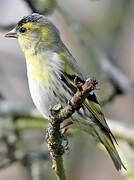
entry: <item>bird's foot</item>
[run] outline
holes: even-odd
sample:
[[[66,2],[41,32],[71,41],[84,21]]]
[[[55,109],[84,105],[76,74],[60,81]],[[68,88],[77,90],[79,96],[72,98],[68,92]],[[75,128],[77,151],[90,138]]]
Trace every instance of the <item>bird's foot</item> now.
[[[60,128],[63,129],[63,134],[65,134],[67,132],[68,128],[66,128],[73,124],[73,123],[74,122],[70,121],[66,123]]]
[[[61,127],[62,130],[63,128],[63,134],[62,132],[63,140],[63,144],[64,148],[67,153],[68,155],[70,151],[69,146],[69,142],[67,138],[66,133],[68,129],[69,126],[73,124],[73,123],[74,122],[70,121],[68,122]]]
[[[69,154],[70,150],[69,146],[69,142],[66,135],[64,133],[62,134],[63,138],[63,146],[66,153]]]

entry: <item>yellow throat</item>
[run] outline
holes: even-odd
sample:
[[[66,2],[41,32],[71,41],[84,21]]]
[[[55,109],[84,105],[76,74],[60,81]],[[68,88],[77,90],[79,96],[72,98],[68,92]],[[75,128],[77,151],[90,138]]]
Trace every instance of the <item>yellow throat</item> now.
[[[46,65],[44,57],[41,55],[32,55],[31,53],[27,52],[25,54],[27,67],[28,73],[28,77],[29,75],[31,79],[32,78],[37,84],[42,84],[44,82],[45,84],[48,80],[48,78],[50,74],[50,68]]]

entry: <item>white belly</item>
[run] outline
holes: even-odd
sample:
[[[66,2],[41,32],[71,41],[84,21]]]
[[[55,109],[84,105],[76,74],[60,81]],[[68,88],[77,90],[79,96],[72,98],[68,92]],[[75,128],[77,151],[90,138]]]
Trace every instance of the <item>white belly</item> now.
[[[44,86],[42,87],[39,85],[33,80],[28,76],[29,86],[31,95],[34,103],[37,108],[44,118],[49,119],[50,112],[50,108],[54,106],[56,104],[61,104],[64,108],[67,104],[69,102],[67,101],[71,99],[73,95],[70,94],[67,90],[67,88],[64,89],[59,79],[57,79],[57,81],[52,83],[49,90]],[[90,116],[91,118],[91,114],[86,108],[82,107],[85,109],[80,108],[79,112],[80,113],[76,112],[68,119],[69,122],[69,120],[73,121],[74,126],[78,128],[79,129],[86,131],[91,134],[94,134],[94,132],[92,132],[92,128],[91,127],[94,123],[91,121]],[[56,93],[53,92],[54,89],[56,89]],[[45,81],[44,84],[45,86]]]
[[[37,108],[44,117],[48,119],[50,114],[49,109],[55,105],[55,104],[59,104],[59,103],[63,105],[63,106],[67,105],[67,101],[71,99],[72,96],[67,92],[66,91],[63,87],[61,83],[57,78],[57,82],[52,82],[48,90],[48,87],[45,87],[45,83],[44,81],[43,86],[41,86],[34,81],[33,79],[28,76],[29,86],[30,92],[34,103]]]

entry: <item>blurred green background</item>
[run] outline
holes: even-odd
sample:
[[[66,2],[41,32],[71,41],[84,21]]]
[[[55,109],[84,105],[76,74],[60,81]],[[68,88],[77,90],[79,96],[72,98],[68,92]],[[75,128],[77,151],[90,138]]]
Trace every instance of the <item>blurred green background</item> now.
[[[113,100],[109,102],[109,97],[116,93],[117,90],[105,71],[102,69],[103,65],[101,59],[106,58],[123,72],[130,80],[134,80],[134,73],[133,69],[134,65],[133,55],[134,39],[134,1],[130,0],[68,0],[47,1],[43,0],[30,0],[35,6],[37,11],[41,12],[47,15],[58,28],[60,30],[62,39],[78,62],[87,76],[95,76],[99,82],[100,90],[97,94],[99,99],[102,103],[105,102],[104,110],[105,116],[114,120],[120,120],[123,122],[133,123],[134,111],[134,99],[129,97],[128,94],[117,95]],[[4,35],[8,30],[7,25],[14,24],[24,16],[30,14],[32,11],[26,0],[16,0],[12,1],[8,0],[1,0],[0,3],[0,92],[6,101],[21,102],[32,105],[33,105],[28,88],[26,73],[25,61],[24,56],[16,40],[5,39]],[[107,154],[96,148],[90,137],[80,132],[73,137],[69,138],[70,152],[64,155],[65,157],[65,167],[67,171],[68,180],[108,180],[123,180],[124,178],[121,174],[116,171],[110,158]],[[42,149],[47,154],[47,148],[46,144],[42,139],[44,136],[44,129],[34,129],[24,129],[19,135],[21,143],[17,145],[17,148],[24,152],[28,152],[32,154],[28,160],[29,164],[20,161],[15,161],[4,168],[2,167],[0,171],[0,180],[28,180],[32,179],[36,180],[40,177],[41,180],[51,180],[56,179],[51,170],[51,161],[49,155],[43,159],[40,158],[35,154]],[[3,128],[3,123],[8,122],[10,117],[0,117],[1,127],[4,131],[9,127]],[[2,156],[6,154],[6,148],[3,142],[1,142],[0,149],[0,155]],[[10,130],[6,134],[11,134]]]

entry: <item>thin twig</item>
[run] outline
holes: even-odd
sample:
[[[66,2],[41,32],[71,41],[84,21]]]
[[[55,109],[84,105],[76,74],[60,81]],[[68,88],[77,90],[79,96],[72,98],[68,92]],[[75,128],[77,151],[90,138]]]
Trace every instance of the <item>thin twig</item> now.
[[[56,0],[42,0],[44,1],[40,0],[37,1],[33,0],[23,0],[28,4],[29,8],[33,11],[31,12],[34,12],[46,15],[50,15],[56,7]]]
[[[51,156],[53,161],[53,168],[59,180],[65,180],[66,178],[64,169],[63,165],[63,161],[62,156],[64,153],[64,147],[62,144],[63,139],[63,135],[61,133],[60,124],[66,119],[72,116],[73,113],[77,110],[79,110],[86,97],[90,94],[89,93],[95,89],[96,89],[97,81],[93,78],[87,79],[84,84],[83,84],[77,80],[79,79],[76,77],[74,81],[76,85],[77,89],[77,91],[69,103],[67,107],[63,108],[60,104],[58,105],[56,105],[50,110],[51,114],[50,118],[50,122],[48,126],[47,133],[47,139],[48,147],[50,151]]]
[[[105,56],[100,55],[100,64],[102,68],[103,71],[107,73],[109,79],[111,80],[115,87],[116,88],[121,92],[129,95],[134,98],[134,82],[128,79],[126,75],[123,72],[122,73],[120,69],[113,64],[112,64],[110,60],[109,59],[111,58],[108,58]]]
[[[28,5],[30,9],[34,12],[38,12],[36,6],[34,5],[34,1],[30,0],[24,0]]]
[[[97,62],[102,70],[103,71],[107,74],[107,79],[110,79],[111,83],[115,89],[115,92],[113,93],[105,99],[105,103],[104,101],[101,103],[105,104],[109,102],[109,100],[111,100],[117,95],[123,93],[121,94],[126,94],[133,98],[134,100],[134,82],[130,80],[129,79],[118,67],[111,63],[110,58],[112,57],[104,56],[99,47],[95,43],[96,47],[94,48],[93,49],[90,43],[93,42],[91,41],[96,42],[97,40],[95,36],[92,32],[87,26],[76,22],[67,12],[64,8],[60,6],[60,2],[59,4],[57,0],[57,8],[58,10],[64,18],[66,22],[72,30],[79,38],[79,39],[83,45],[84,45],[86,50],[90,53],[91,49],[95,55],[96,59],[97,57]],[[89,53],[89,56],[90,58],[90,54]],[[88,37],[87,35],[88,33]]]

